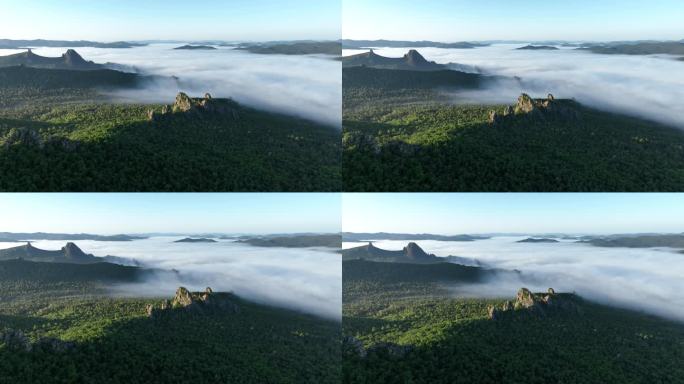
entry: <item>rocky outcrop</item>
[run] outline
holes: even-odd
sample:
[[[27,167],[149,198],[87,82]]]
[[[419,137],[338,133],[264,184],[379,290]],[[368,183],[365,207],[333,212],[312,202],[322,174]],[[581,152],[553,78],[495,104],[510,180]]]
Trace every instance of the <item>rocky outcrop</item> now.
[[[435,256],[428,254],[414,242],[410,242],[407,246],[403,248],[404,255],[408,258],[415,259],[420,259],[431,258]]]
[[[43,139],[37,129],[23,127],[21,128],[13,128],[8,131],[4,138],[0,139],[2,144],[5,148],[15,145],[27,146],[42,149],[48,146],[60,148],[66,151],[73,151],[79,147],[79,142],[63,137],[56,136]]]
[[[352,336],[347,336],[343,338],[343,349],[344,353],[348,353],[352,354],[361,358],[365,358],[367,356],[367,352],[362,342],[359,340]]]
[[[240,119],[239,105],[231,99],[215,99],[207,92],[203,98],[192,98],[183,92],[179,92],[172,106],[166,105],[162,107],[161,113],[152,109],[148,110],[147,115],[148,121],[155,122],[161,121],[166,118],[172,115],[183,115],[187,117],[198,118],[202,118],[212,114],[226,117],[235,120]]]
[[[495,125],[502,125],[511,121],[515,118],[522,117],[535,120],[550,120],[554,119],[573,120],[581,120],[581,115],[575,102],[570,100],[556,100],[552,94],[548,94],[545,99],[534,99],[528,95],[523,93],[519,97],[515,106],[507,106],[502,113],[494,110],[489,112],[489,123]]]
[[[28,128],[12,128],[5,136],[3,146],[8,147],[14,145],[19,145],[32,146],[37,147],[42,149],[44,147],[45,143],[37,130]]]
[[[76,343],[68,341],[65,341],[55,338],[48,337],[39,339],[33,346],[33,350],[40,350],[44,352],[59,353],[64,353],[72,350],[76,348]]]
[[[162,301],[158,307],[152,304],[146,305],[146,313],[148,317],[157,318],[176,313],[183,313],[199,315],[205,315],[216,312],[231,313],[239,313],[240,309],[236,302],[236,297],[229,293],[215,293],[212,289],[208,287],[202,292],[192,292],[184,287],[179,287],[176,292],[174,297],[171,301],[167,300]]]
[[[552,313],[560,313],[577,314],[582,312],[570,295],[566,295],[556,294],[552,287],[545,293],[539,293],[535,294],[526,288],[521,288],[517,294],[515,302],[506,301],[500,308],[493,306],[488,307],[488,318],[492,320],[499,320],[506,317],[514,315],[529,315],[537,317],[545,317]]]
[[[54,353],[62,353],[72,350],[76,347],[76,343],[49,337],[41,338],[33,344],[24,333],[18,330],[7,329],[4,331],[0,332],[0,344],[4,344],[6,348],[15,351],[20,351],[27,352],[38,351]]]
[[[344,148],[354,147],[361,151],[368,152],[378,155],[385,153],[402,156],[413,156],[419,153],[422,149],[420,145],[413,144],[398,140],[394,140],[381,144],[372,135],[353,133],[355,134],[345,134],[342,139]]]
[[[381,342],[367,349],[367,353],[385,353],[392,357],[402,358],[414,350],[414,347],[411,345],[401,345],[389,342]]]
[[[342,347],[343,353],[353,355],[359,358],[366,358],[371,354],[385,354],[395,358],[402,358],[414,350],[414,346],[410,345],[401,345],[390,342],[380,342],[366,349],[361,341],[352,336],[345,336],[342,341]]]
[[[0,333],[0,343],[4,344],[7,349],[18,351],[22,351],[29,352],[33,350],[33,346],[29,339],[19,330],[8,329]]]

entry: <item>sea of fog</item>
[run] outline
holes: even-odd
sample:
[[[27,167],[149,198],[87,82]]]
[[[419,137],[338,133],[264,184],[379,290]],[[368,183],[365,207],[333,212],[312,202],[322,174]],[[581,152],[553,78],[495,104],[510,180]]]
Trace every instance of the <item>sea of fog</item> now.
[[[545,291],[549,286],[560,292],[575,292],[584,297],[602,303],[640,310],[684,322],[684,255],[673,249],[665,248],[638,249],[634,248],[604,248],[562,239],[559,243],[516,243],[526,237],[495,237],[490,239],[470,242],[414,241],[425,251],[442,257],[451,255],[475,259],[490,267],[521,271],[520,278],[495,279],[482,284],[454,287],[454,294],[461,296],[500,297],[514,297],[518,289],[524,286],[536,290]],[[392,250],[401,250],[409,241],[394,241],[381,240],[373,242],[376,247]],[[344,242],[343,249],[365,244],[360,242]]]
[[[121,64],[127,70],[136,70],[144,74],[179,77],[180,87],[173,82],[158,82],[143,90],[120,92],[114,95],[126,101],[172,104],[178,91],[183,91],[195,97],[203,96],[207,91],[215,97],[230,97],[244,104],[273,111],[299,116],[338,127],[341,123],[341,63],[331,56],[317,55],[262,55],[220,46],[217,50],[173,50],[182,43],[171,44],[153,44],[149,46],[121,49],[79,47],[74,49],[86,59],[102,64],[109,63]],[[37,48],[32,51],[38,55],[54,57],[61,56],[68,48]],[[0,56],[26,51],[0,49]]]
[[[545,97],[549,92],[558,98],[573,98],[582,103],[606,110],[642,117],[663,123],[684,128],[684,62],[675,60],[675,56],[665,55],[601,55],[562,46],[556,51],[515,50],[527,44],[496,44],[486,47],[467,49],[415,48],[427,59],[442,64],[457,63],[454,69],[513,78],[520,77],[521,81],[501,81],[485,90],[459,92],[451,95],[456,103],[495,103],[514,104],[520,93],[525,92],[535,97]],[[387,57],[401,57],[411,48],[378,48],[374,52]],[[365,52],[364,50],[344,50],[343,55]]]
[[[341,268],[340,255],[332,249],[320,248],[273,248],[255,247],[228,240],[220,240],[216,243],[174,243],[179,237],[153,237],[148,239],[125,242],[95,241],[73,241],[85,252],[100,256],[110,255],[131,258],[149,267],[178,271],[178,279],[169,279],[167,274],[160,278],[152,278],[144,283],[113,287],[113,294],[161,297],[172,297],[178,287],[182,285],[194,290],[203,290],[208,286],[217,291],[231,291],[243,297],[259,302],[298,310],[334,319],[341,319]],[[42,249],[57,250],[65,245],[65,241],[40,241],[32,242],[33,246]],[[0,249],[15,247],[21,243],[0,243]]]

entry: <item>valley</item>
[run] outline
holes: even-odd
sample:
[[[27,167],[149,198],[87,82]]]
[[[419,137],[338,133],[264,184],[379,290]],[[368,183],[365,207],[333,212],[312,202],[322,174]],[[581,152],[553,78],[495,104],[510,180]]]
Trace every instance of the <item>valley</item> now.
[[[535,74],[516,72],[517,61],[536,60],[531,56],[547,55],[554,63],[563,56],[571,57],[572,48],[549,51],[533,45],[533,49],[515,50],[520,45],[504,44],[466,49],[424,48],[407,52],[402,48],[377,48],[361,54],[358,49],[345,51],[343,59],[343,176],[346,191],[410,191],[414,192],[443,191],[545,191],[573,192],[598,191],[679,191],[684,184],[682,154],[684,136],[671,110],[656,111],[659,104],[641,93],[628,101],[622,98],[607,99],[599,93],[588,94],[581,86],[585,72],[570,83],[546,72],[538,80]],[[512,68],[487,69],[503,58],[512,60]],[[643,59],[655,70],[663,59]],[[589,62],[595,54],[577,53],[583,61]],[[555,89],[562,91],[567,98],[554,98]],[[639,99],[639,106],[617,106]],[[533,94],[519,93],[521,88],[537,91]],[[426,52],[440,59],[432,62]],[[568,76],[588,70],[575,69]],[[624,78],[635,75],[625,69]],[[502,95],[510,95],[507,102]]]
[[[40,240],[22,245],[8,243],[0,245],[0,366],[3,373],[0,382],[67,382],[82,380],[114,383],[185,382],[207,383],[230,381],[261,384],[265,380],[284,383],[336,383],[340,378],[339,320],[293,307],[292,298],[300,293],[288,288],[289,300],[255,298],[253,290],[232,282],[237,294],[225,289],[226,275],[216,276],[222,267],[215,261],[210,273],[197,269],[207,265],[206,255],[199,265],[191,259],[182,259],[172,268],[175,252],[187,257],[201,247],[221,247],[218,255],[226,255],[228,242],[218,245],[216,240],[194,237],[176,240],[155,237],[40,234],[6,233],[6,238],[50,238],[79,237],[91,239],[78,242],[99,250],[97,256],[84,251],[72,242],[54,250],[64,240]],[[198,292],[184,288],[187,283],[196,288],[204,283],[216,289],[205,288]],[[116,248],[125,257],[99,256]],[[124,264],[133,259],[135,266]]]
[[[210,107],[194,105],[181,89],[203,89],[193,96],[209,94],[192,73],[184,73],[146,70],[135,64],[92,61],[70,48],[59,57],[42,55],[62,48],[41,48],[8,55],[0,54],[0,191],[331,191],[340,189],[340,133],[335,127],[310,117],[312,112],[303,113],[257,101],[259,94],[246,97],[243,90],[236,96],[257,107],[251,107],[228,98],[214,98]],[[151,45],[133,48],[82,48],[97,55],[109,50],[113,59],[140,60],[155,50],[169,56],[170,46]],[[150,111],[162,114],[166,107],[170,113],[159,120]],[[180,50],[173,60],[184,60],[180,55],[194,55]],[[185,113],[202,109],[206,114]],[[230,114],[226,112],[225,104],[230,104]],[[309,58],[310,63],[321,59]]]
[[[490,266],[470,267],[446,261],[447,257],[437,257],[431,262],[416,262],[406,258],[405,251],[419,246],[408,244],[403,252],[352,246],[345,246],[343,268],[343,382],[350,383],[461,383],[484,382],[518,383],[579,382],[678,382],[684,375],[677,362],[683,354],[684,327],[680,323],[639,312],[602,304],[576,293],[548,289],[531,291],[520,287],[526,284],[540,285],[546,282],[530,280],[529,267],[522,267],[522,272]],[[394,250],[403,243],[382,241]],[[520,245],[526,247],[546,245]]]

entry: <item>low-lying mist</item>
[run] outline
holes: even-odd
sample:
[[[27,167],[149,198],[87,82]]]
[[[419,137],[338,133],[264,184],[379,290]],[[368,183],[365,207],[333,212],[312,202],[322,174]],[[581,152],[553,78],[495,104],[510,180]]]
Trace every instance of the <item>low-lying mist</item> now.
[[[100,256],[110,255],[131,258],[147,267],[178,271],[177,279],[166,273],[153,276],[144,283],[116,286],[111,289],[114,295],[172,298],[178,286],[185,286],[192,290],[203,290],[208,286],[217,291],[231,291],[244,298],[271,305],[294,309],[332,319],[341,320],[341,268],[340,255],[333,250],[323,249],[264,248],[245,245],[226,240],[220,240],[216,243],[174,243],[179,237],[156,237],[148,239],[124,242],[74,241],[85,252]],[[43,249],[57,250],[64,246],[65,241],[34,241],[33,246]],[[2,243],[3,248],[22,244]]]
[[[605,304],[639,310],[684,322],[684,255],[672,249],[662,248],[641,249],[629,248],[605,248],[565,241],[557,243],[515,243],[523,237],[497,237],[493,239],[464,242],[416,241],[425,251],[440,256],[453,255],[476,259],[489,267],[521,271],[519,280],[509,275],[480,284],[454,287],[454,294],[461,296],[490,297],[514,297],[519,288],[524,287],[539,291],[552,287],[558,292],[575,292],[585,298]],[[395,250],[402,249],[408,241],[379,241],[374,243],[377,247]]]
[[[183,91],[195,97],[203,96],[207,91],[215,97],[230,97],[243,104],[276,112],[298,116],[338,127],[341,123],[341,63],[331,57],[310,55],[305,56],[289,55],[262,55],[220,46],[215,50],[173,50],[180,44],[153,44],[148,46],[125,49],[75,48],[84,58],[101,64],[116,63],[128,70],[136,70],[142,74],[179,77],[179,82],[161,81],[151,84],[144,89],[118,92],[113,95],[126,101],[135,102],[172,104],[178,91]],[[40,48],[33,51],[39,55],[57,57],[69,48]]]
[[[524,92],[534,97],[544,97],[550,92],[557,98],[573,98],[586,105],[609,111],[640,117],[678,127],[684,127],[684,62],[675,60],[675,56],[661,55],[644,56],[614,55],[603,55],[562,47],[558,50],[546,51],[515,50],[526,44],[496,44],[491,46],[471,49],[418,48],[419,52],[429,60],[443,64],[458,63],[453,69],[468,70],[485,74],[503,76],[511,78],[520,77],[520,81],[501,81],[483,90],[462,92],[453,95],[455,101],[461,103],[514,104],[518,96]],[[393,57],[401,57],[409,48],[384,48],[376,50],[378,54]],[[346,50],[345,54],[359,52]]]

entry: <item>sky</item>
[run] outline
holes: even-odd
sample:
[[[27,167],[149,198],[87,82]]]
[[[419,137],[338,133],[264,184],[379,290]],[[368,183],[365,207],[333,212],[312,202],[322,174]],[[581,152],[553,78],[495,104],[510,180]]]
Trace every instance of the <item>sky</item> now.
[[[676,233],[684,232],[684,194],[571,194],[544,193],[540,194],[483,194],[344,194],[343,199],[343,232],[358,232],[427,233],[435,234],[526,233],[606,234],[655,232]]]
[[[250,41],[317,39],[339,39],[341,32],[341,0],[322,1],[312,0],[205,0],[198,2],[171,0],[36,0],[27,1],[0,0],[0,38],[18,39],[87,40],[103,41],[138,40],[208,40]]]
[[[0,232],[44,232],[61,233],[124,234],[163,232],[188,233],[253,233],[257,234],[278,233],[321,232],[340,232],[341,198],[339,194],[319,194],[313,193],[297,194],[255,193],[199,194],[159,194],[155,193],[137,194],[30,194],[0,194],[0,211],[2,215],[0,222]]]
[[[481,40],[574,40],[605,41],[651,39],[676,40],[684,39],[684,24],[681,19],[684,14],[684,2],[677,0],[584,0],[562,1],[534,0],[513,1],[507,0],[343,0],[343,37],[349,39],[433,40],[447,42]]]

